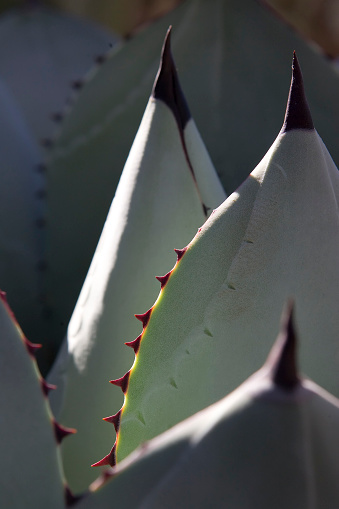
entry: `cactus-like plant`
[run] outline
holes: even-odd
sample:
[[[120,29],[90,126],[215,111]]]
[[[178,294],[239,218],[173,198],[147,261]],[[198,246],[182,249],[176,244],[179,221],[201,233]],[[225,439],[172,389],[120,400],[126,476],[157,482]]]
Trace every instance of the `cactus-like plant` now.
[[[337,481],[339,473],[339,401],[314,383],[299,374],[296,357],[297,339],[290,308],[283,318],[281,331],[263,367],[231,394],[151,441],[145,443],[130,456],[91,488],[92,493],[79,504],[79,509],[90,509],[95,499],[101,509],[111,509],[113,499],[118,499],[121,508],[183,508],[227,507],[231,509],[271,508],[282,509],[297,507],[301,509],[338,507],[339,489]],[[258,336],[254,341],[261,341]]]
[[[270,337],[274,334],[283,302],[292,294],[297,301],[296,312],[302,344],[301,367],[334,395],[339,396],[338,361],[336,356],[339,326],[338,304],[339,273],[335,269],[339,255],[339,222],[338,217],[339,173],[314,127],[304,93],[301,71],[295,56],[292,80],[284,124],[276,140],[266,155],[244,183],[209,218],[190,244],[178,253],[178,263],[164,283],[159,297],[155,304],[142,318],[144,326],[135,362],[131,370],[114,382],[127,394],[122,411],[116,414],[119,430],[117,445],[101,462],[114,464],[116,453],[119,461],[143,442],[157,435],[193,413],[218,400],[226,391],[230,391],[262,363]],[[253,342],[253,329],[257,332],[260,342]],[[313,316],[309,317],[309,308],[314,310]]]
[[[60,390],[53,394],[52,405],[61,421],[77,427],[78,433],[74,440],[65,443],[63,451],[69,481],[76,490],[84,489],[97,474],[89,467],[97,459],[98,451],[103,455],[111,438],[112,430],[97,418],[109,414],[113,406],[122,406],[122,394],[113,390],[107,382],[113,373],[129,369],[133,355],[120,339],[137,336],[139,326],[136,320],[130,320],[136,310],[141,310],[155,301],[159,286],[153,273],[163,274],[174,261],[173,245],[187,243],[205,220],[208,214],[225,199],[225,194],[192,119],[178,81],[170,50],[170,30],[164,45],[160,68],[141,124],[124,169],[95,254],[68,328],[67,342],[62,349],[68,351],[68,357],[63,351],[49,378],[61,388],[60,372],[66,383],[65,400],[59,401],[64,396]],[[97,394],[91,403],[92,413],[88,415],[88,394]]]
[[[290,295],[295,298],[295,321],[301,345],[301,370],[338,397],[337,371],[339,221],[338,217],[339,173],[315,129],[304,93],[300,68],[294,56],[292,83],[283,127],[268,153],[244,183],[202,223],[225,197],[182,94],[170,52],[168,35],[155,85],[125,168],[89,271],[69,326],[64,345],[48,381],[57,381],[59,389],[47,397],[53,386],[42,378],[33,357],[39,347],[26,340],[2,293],[0,301],[0,376],[3,388],[0,404],[7,419],[0,419],[2,438],[0,506],[8,509],[46,507],[62,509],[70,505],[83,509],[121,507],[193,507],[219,506],[224,499],[231,508],[308,507],[335,509],[339,504],[339,495],[336,481],[339,471],[338,400],[298,374],[295,364],[295,335],[291,316],[286,320],[279,340],[263,369],[233,393],[219,401],[262,365],[277,327],[282,305]],[[131,105],[142,101],[135,83],[112,94],[129,100],[106,109],[112,71],[121,65],[133,49],[142,55],[155,34],[162,32],[165,19],[115,53],[91,75],[62,126],[46,165],[49,190],[46,202],[31,199],[46,176],[26,177],[28,184],[15,187],[12,182],[20,178],[20,161],[13,150],[8,159],[17,161],[8,189],[24,207],[28,228],[24,227],[16,210],[14,226],[25,252],[23,273],[27,276],[27,309],[38,290],[43,288],[44,324],[34,323],[41,336],[49,329],[56,338],[63,329],[86,264],[114,179],[102,182],[88,170],[97,157],[101,178],[109,167],[103,147],[124,126],[115,122]],[[210,12],[221,21],[227,5],[228,24],[221,24],[229,52],[244,56],[247,51],[235,52],[237,38],[229,36],[229,23],[243,27],[245,9],[266,34],[281,26],[255,2],[247,0],[240,6],[234,2],[187,0],[171,16],[186,27],[190,18],[200,19]],[[36,147],[13,100],[8,109],[14,132],[33,162],[36,157]],[[46,206],[48,222],[44,237],[32,227],[30,219]],[[209,101],[219,97],[215,82],[200,109],[215,111],[216,124],[224,125],[223,117]],[[71,491],[84,492],[99,470],[88,465],[103,456],[114,439],[114,427],[118,434],[111,452],[95,464],[106,469],[85,494],[73,495]],[[77,172],[68,175],[76,160],[88,187],[79,198]],[[329,105],[337,107],[330,88],[339,81],[326,64]],[[91,211],[88,198],[96,191],[106,195],[96,214]],[[30,269],[45,244],[39,279]],[[182,31],[178,40],[200,43],[197,32]],[[144,76],[142,60],[126,73],[135,78]],[[75,431],[58,423],[78,427],[78,436],[70,437],[59,452],[61,440]],[[2,220],[7,255],[12,232]],[[176,265],[170,272],[172,247],[179,246]],[[229,158],[223,175],[232,175],[233,156]],[[318,59],[300,42],[307,61]],[[125,396],[115,388],[108,385],[106,380],[113,377]],[[159,288],[153,278],[157,272],[162,291],[151,308]],[[135,311],[143,327],[142,334],[132,316]],[[153,49],[146,58],[153,69]],[[99,420],[113,410],[113,415],[104,418],[115,427]],[[284,29],[278,29],[280,39],[286,42]],[[203,62],[211,53],[201,50]],[[83,248],[85,261],[77,266]],[[205,36],[213,30],[207,21]],[[17,465],[20,461],[26,468],[22,473]],[[4,263],[2,282],[8,274]],[[239,154],[238,139],[233,146]],[[147,78],[139,89],[147,88]]]

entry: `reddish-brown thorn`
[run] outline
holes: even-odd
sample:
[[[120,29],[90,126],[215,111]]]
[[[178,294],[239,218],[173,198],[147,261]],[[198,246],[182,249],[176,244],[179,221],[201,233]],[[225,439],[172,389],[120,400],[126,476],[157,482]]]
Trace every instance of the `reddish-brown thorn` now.
[[[152,308],[151,308],[143,314],[135,314],[135,317],[142,322],[144,328],[146,327],[148,323],[152,312]]]
[[[133,348],[135,354],[137,354],[139,350],[140,346],[141,338],[142,338],[142,334],[140,334],[136,339],[130,342],[126,342],[125,345],[129,347]]]
[[[53,425],[56,439],[58,444],[60,444],[64,438],[72,434],[76,433],[76,430],[72,428],[67,428],[61,425],[54,420],[53,421]]]
[[[119,410],[116,414],[108,417],[103,418],[103,420],[112,424],[113,424],[116,432],[117,433],[119,428],[121,415],[121,410]]]
[[[160,282],[161,286],[161,289],[165,286],[170,276],[172,271],[169,271],[168,273],[163,276],[156,276],[156,279]]]
[[[108,455],[107,455],[99,461],[91,465],[92,467],[105,466],[111,466],[113,467],[116,463],[116,442]]]
[[[65,485],[64,489],[64,493],[65,497],[66,507],[70,507],[76,504],[79,500],[83,498],[83,495],[79,495],[75,496],[72,492],[68,485]]]
[[[46,382],[44,378],[41,378],[41,381],[40,381],[42,389],[43,392],[46,397],[48,396],[50,391],[53,390],[54,390],[58,387],[56,385],[50,384]]]
[[[30,355],[35,358],[37,351],[43,346],[40,344],[35,344],[31,342],[26,338],[24,336],[24,342],[27,350]]]
[[[187,249],[187,247],[186,247],[182,249],[174,249],[175,253],[176,251],[177,257],[177,261],[178,261],[182,258],[185,253]]]
[[[124,376],[120,378],[115,380],[111,380],[110,383],[117,386],[121,388],[121,389],[124,394],[127,392],[128,384],[130,373],[130,371],[128,371]]]
[[[281,328],[280,333],[268,356],[267,363],[270,368],[271,373],[271,377],[274,383],[281,388],[287,391],[293,391],[300,383],[300,379],[297,366],[296,352],[297,348],[297,337],[294,326],[293,311],[293,302],[291,299],[287,304],[284,310],[281,323]]]

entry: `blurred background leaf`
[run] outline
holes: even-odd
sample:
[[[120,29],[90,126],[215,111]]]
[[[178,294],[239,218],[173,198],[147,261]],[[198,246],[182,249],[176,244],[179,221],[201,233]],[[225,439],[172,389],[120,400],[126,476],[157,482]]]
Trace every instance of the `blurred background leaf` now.
[[[25,117],[28,126],[39,140],[48,138],[54,130],[52,119],[59,121],[57,114],[63,109],[66,99],[72,94],[71,83],[75,87],[88,69],[93,66],[95,56],[106,51],[119,40],[112,33],[89,21],[43,6],[35,6],[16,9],[4,13],[0,19],[0,75],[15,98]]]
[[[339,57],[339,4],[337,0],[263,0],[272,8],[289,24],[297,30],[307,39],[319,45],[328,56],[335,57]]]

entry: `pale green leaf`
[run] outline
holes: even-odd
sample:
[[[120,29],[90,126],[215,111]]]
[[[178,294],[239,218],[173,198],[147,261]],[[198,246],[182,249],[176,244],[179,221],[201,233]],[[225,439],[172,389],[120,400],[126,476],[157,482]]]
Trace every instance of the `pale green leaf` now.
[[[46,258],[50,268],[46,285],[47,304],[51,311],[51,331],[60,328],[64,331],[86,273],[122,169],[145,107],[157,64],[159,47],[168,25],[173,24],[173,50],[181,80],[191,106],[191,110],[216,168],[228,193],[233,192],[260,160],[271,144],[280,125],[289,77],[289,64],[292,51],[296,49],[303,63],[309,97],[315,121],[321,135],[325,137],[334,160],[339,161],[338,143],[336,134],[339,130],[339,78],[328,62],[312,49],[268,10],[254,0],[188,0],[168,15],[140,33],[112,55],[84,86],[65,121],[51,153],[48,168],[49,207],[48,216],[49,227]]]
[[[0,288],[7,292],[9,302],[16,314],[25,331],[33,329],[40,318],[41,312],[41,304],[40,300],[42,288],[40,265],[43,249],[42,244],[43,240],[40,225],[44,211],[40,194],[44,189],[42,175],[38,173],[37,168],[40,156],[38,147],[27,126],[19,108],[14,98],[4,83],[0,80],[0,104],[1,112],[0,135],[1,142],[0,155],[0,199],[1,205],[0,228]],[[42,333],[37,339],[41,339]]]
[[[66,396],[64,404],[60,400],[60,390],[51,401],[62,422],[77,428],[78,434],[63,445],[63,456],[67,478],[75,492],[85,488],[99,473],[89,466],[104,456],[111,445],[114,434],[113,426],[102,422],[101,418],[110,415],[113,409],[122,407],[123,394],[108,384],[109,379],[117,378],[131,367],[134,352],[124,345],[124,341],[132,341],[138,334],[140,323],[133,317],[134,313],[143,313],[152,305],[159,291],[159,283],[154,277],[164,275],[175,260],[174,248],[186,244],[206,219],[205,208],[211,210],[223,201],[225,195],[192,118],[175,118],[182,99],[177,100],[178,90],[175,85],[174,97],[159,98],[155,92],[150,99],[126,164],[96,251],[68,329],[68,343],[69,359],[64,357],[66,346],[49,379],[61,386],[60,376],[65,378]],[[164,71],[156,82],[170,84],[175,81],[174,67],[171,63],[168,44],[162,66]],[[167,100],[174,100],[170,108]],[[183,132],[178,122],[184,124]]]
[[[117,458],[122,459],[138,445],[213,402],[232,390],[247,376],[261,365],[271,337],[275,335],[278,319],[283,302],[290,296],[295,297],[297,322],[301,340],[301,369],[332,393],[339,395],[338,357],[339,315],[337,311],[339,294],[339,218],[338,213],[339,173],[316,131],[310,127],[283,129],[266,155],[242,186],[225,201],[204,224],[173,271],[166,286],[155,303],[149,323],[143,333],[140,349],[130,374],[128,390],[123,408],[118,440]],[[307,106],[301,101],[298,115],[308,117]],[[295,82],[295,92],[302,85]]]
[[[90,494],[78,505],[79,509],[110,509],[116,506],[120,508],[153,509],[224,507],[231,509],[283,509],[294,507],[301,509],[337,508],[339,501],[338,475],[339,433],[339,401],[314,383],[304,379],[300,380],[295,368],[295,334],[290,321],[277,340],[265,365],[230,395],[198,413],[165,433],[144,444],[112,471],[113,479],[97,482],[92,485]],[[260,335],[256,337],[253,330],[253,342],[260,341]]]
[[[0,382],[1,386],[0,401],[0,426],[1,444],[0,467],[1,474],[0,483],[0,507],[10,509],[33,509],[45,507],[53,509],[63,509],[65,504],[64,499],[64,487],[58,448],[53,428],[53,419],[46,396],[43,395],[41,378],[38,372],[35,361],[27,349],[27,342],[1,293],[0,308],[0,329],[1,333],[0,350]]]

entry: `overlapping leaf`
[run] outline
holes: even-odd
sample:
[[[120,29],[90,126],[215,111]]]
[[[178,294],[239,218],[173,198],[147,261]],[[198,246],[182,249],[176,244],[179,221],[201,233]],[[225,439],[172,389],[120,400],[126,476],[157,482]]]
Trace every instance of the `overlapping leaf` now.
[[[98,474],[89,466],[108,450],[115,430],[99,419],[122,405],[122,395],[107,382],[130,367],[133,360],[133,352],[123,344],[137,336],[141,326],[133,316],[135,312],[143,313],[152,305],[159,290],[159,283],[154,276],[164,274],[174,261],[174,247],[187,243],[207,217],[207,213],[223,201],[225,194],[192,119],[181,91],[170,54],[168,37],[164,47],[161,67],[140,127],[127,161],[100,240],[68,329],[68,344],[69,358],[65,360],[62,354],[51,376],[59,387],[56,398],[60,396],[60,374],[66,378],[66,398],[64,403],[57,401],[53,404],[62,408],[61,421],[77,428],[78,434],[64,445],[63,452],[66,474],[74,491],[84,489]],[[137,340],[132,346],[137,351]],[[147,314],[139,318],[146,321]]]
[[[164,18],[136,36],[118,51],[113,54],[85,85],[71,111],[65,119],[62,130],[57,138],[48,163],[49,195],[47,263],[49,267],[46,292],[51,313],[50,329],[65,328],[86,273],[122,169],[145,107],[157,64],[158,52],[164,32],[171,23],[174,27],[173,49],[181,79],[199,129],[228,194],[233,192],[257,163],[273,141],[275,132],[279,130],[289,76],[288,69],[291,52],[295,48],[303,62],[304,72],[308,82],[308,94],[316,124],[335,160],[339,161],[336,133],[339,129],[338,76],[326,61],[269,11],[256,1],[188,0]],[[67,282],[67,295],[63,292]]]
[[[300,379],[296,365],[296,337],[291,317],[289,316],[264,366],[230,395],[178,425],[162,435],[145,444],[116,468],[110,481],[104,480],[93,485],[91,494],[78,505],[79,509],[88,509],[94,507],[109,509],[115,504],[122,508],[201,508],[226,506],[231,509],[247,508],[256,509],[285,509],[291,507],[320,509],[324,507],[337,507],[339,502],[339,490],[337,480],[339,473],[338,459],[339,449],[339,401],[311,381]],[[254,341],[261,341],[259,335]]]
[[[300,70],[296,62],[284,126],[268,153],[240,188],[216,210],[190,244],[174,270],[153,308],[150,320],[143,333],[138,354],[129,376],[128,389],[122,413],[118,439],[117,458],[122,459],[138,445],[220,398],[223,393],[231,391],[247,376],[262,363],[269,340],[276,332],[276,325],[283,302],[290,296],[294,296],[297,302],[296,313],[302,345],[301,354],[301,368],[332,393],[339,396],[338,357],[339,314],[338,309],[339,273],[338,269],[339,249],[339,173],[314,127],[304,95]],[[253,330],[257,339],[253,341]]]
[[[37,371],[36,362],[31,358],[36,347],[25,339],[10,310],[1,292],[0,307],[0,328],[1,332],[0,353],[0,379],[1,385],[0,406],[1,410],[0,425],[0,432],[2,439],[0,461],[1,478],[0,483],[0,506],[4,508],[18,509],[24,507],[28,509],[35,509],[39,507],[48,507],[54,509],[61,509],[65,507],[64,490],[64,484],[56,438],[54,420],[50,411],[47,397],[42,394],[47,388]]]
[[[37,322],[40,318],[41,306],[39,299],[42,287],[39,266],[42,254],[42,241],[40,221],[43,215],[43,206],[41,200],[42,178],[36,170],[39,159],[39,149],[27,126],[18,106],[11,93],[3,82],[0,83],[1,122],[0,127],[1,151],[1,173],[0,196],[1,207],[0,228],[0,287],[7,292],[9,302],[16,312],[18,319],[25,324]]]

